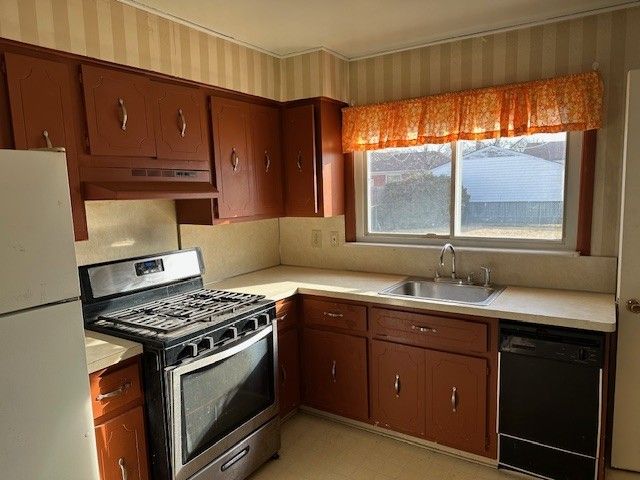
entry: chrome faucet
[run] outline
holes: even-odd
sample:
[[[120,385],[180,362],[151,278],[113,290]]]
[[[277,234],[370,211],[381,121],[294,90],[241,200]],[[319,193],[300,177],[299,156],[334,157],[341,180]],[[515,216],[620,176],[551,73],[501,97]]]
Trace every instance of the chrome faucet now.
[[[448,248],[451,252],[452,260],[452,267],[451,280],[457,280],[456,274],[455,249],[451,243],[446,243],[441,249],[439,262],[441,267],[444,267],[444,255]]]

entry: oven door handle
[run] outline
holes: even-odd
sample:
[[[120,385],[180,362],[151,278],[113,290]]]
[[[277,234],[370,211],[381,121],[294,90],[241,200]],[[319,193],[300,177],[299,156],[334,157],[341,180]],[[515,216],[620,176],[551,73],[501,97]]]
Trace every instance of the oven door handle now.
[[[248,337],[240,343],[230,346],[225,349],[218,350],[214,353],[198,359],[184,365],[180,365],[166,368],[165,371],[174,375],[180,375],[217,363],[234,355],[252,346],[273,332],[273,326],[269,325],[252,335]]]

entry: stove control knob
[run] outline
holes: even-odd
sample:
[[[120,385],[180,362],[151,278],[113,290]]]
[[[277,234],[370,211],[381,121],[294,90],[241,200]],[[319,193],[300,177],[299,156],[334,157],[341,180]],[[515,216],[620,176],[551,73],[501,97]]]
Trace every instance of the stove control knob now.
[[[270,315],[267,313],[263,313],[259,315],[259,324],[264,326],[269,325],[270,321]]]
[[[255,331],[256,330],[258,329],[259,325],[259,323],[258,318],[250,318],[249,321],[250,322],[252,323],[252,327],[251,329]]]
[[[195,343],[188,343],[186,346],[186,348],[190,350],[190,351],[189,355],[192,357],[196,357],[198,354],[198,345]]]
[[[204,337],[202,341],[202,342],[205,346],[206,349],[213,349],[214,347],[214,341],[213,337]]]

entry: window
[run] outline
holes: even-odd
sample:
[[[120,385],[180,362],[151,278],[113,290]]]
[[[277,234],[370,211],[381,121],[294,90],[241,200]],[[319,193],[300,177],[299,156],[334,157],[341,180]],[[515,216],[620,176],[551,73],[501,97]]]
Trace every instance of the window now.
[[[571,243],[575,238],[580,160],[580,134],[555,133],[477,141],[459,141],[455,143],[369,151],[364,156],[362,176],[364,180],[358,230],[359,240],[413,243],[433,243],[435,239],[455,239],[458,244],[486,246],[527,246],[545,248],[574,248]]]

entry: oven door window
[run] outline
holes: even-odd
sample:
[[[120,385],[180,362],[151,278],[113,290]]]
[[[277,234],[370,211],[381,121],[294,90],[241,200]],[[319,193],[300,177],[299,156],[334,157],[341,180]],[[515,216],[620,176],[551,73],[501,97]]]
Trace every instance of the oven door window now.
[[[182,408],[182,455],[184,464],[220,440],[226,435],[271,405],[275,402],[273,335],[271,334],[247,348],[218,362],[180,376]]]

